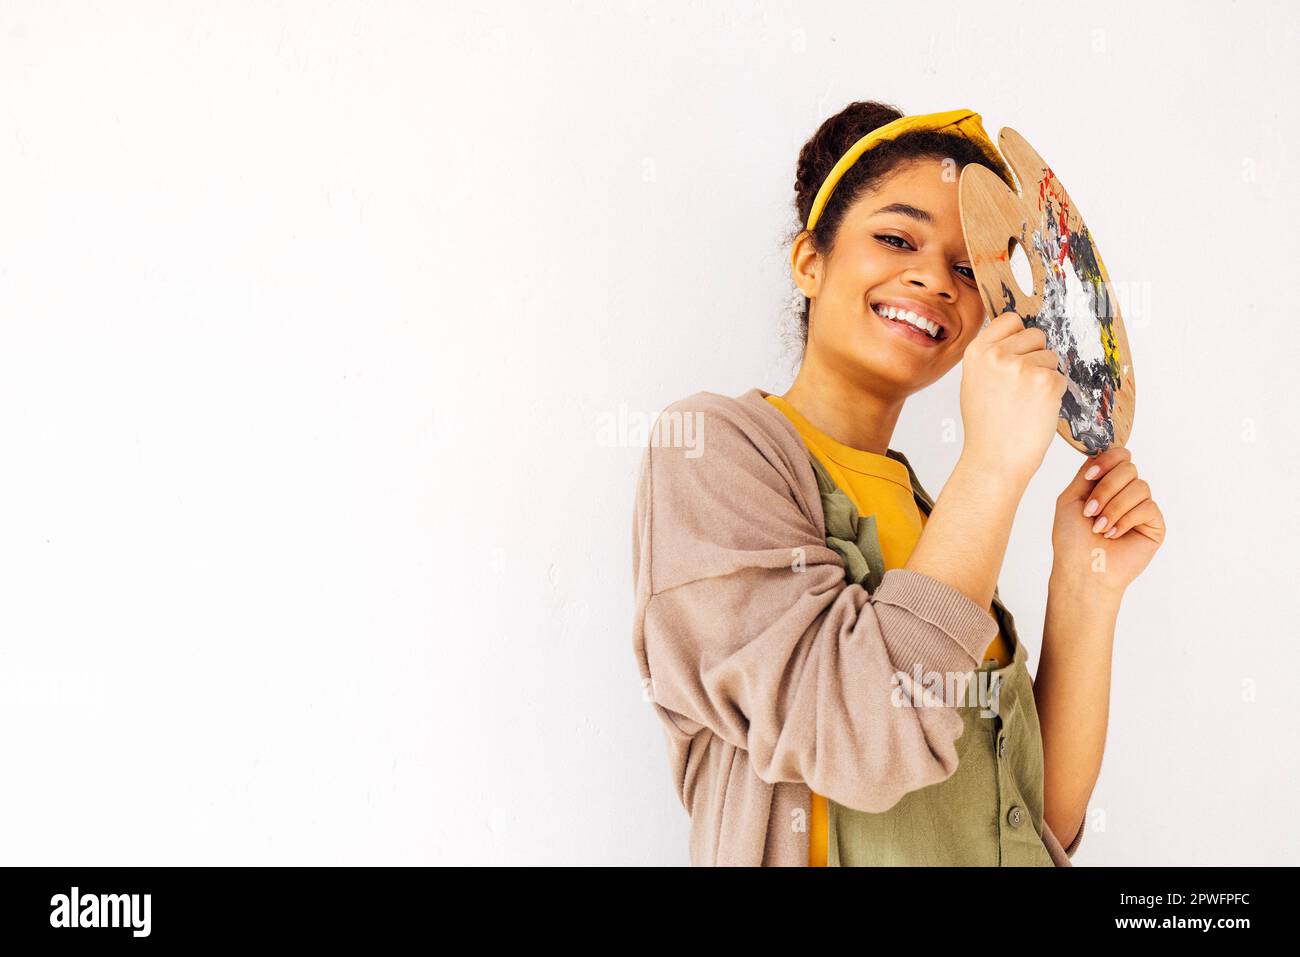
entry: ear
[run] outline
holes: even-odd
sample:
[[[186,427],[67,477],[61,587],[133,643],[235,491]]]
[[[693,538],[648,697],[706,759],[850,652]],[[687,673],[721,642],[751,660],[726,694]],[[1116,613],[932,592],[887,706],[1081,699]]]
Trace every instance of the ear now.
[[[791,254],[792,276],[795,284],[806,298],[815,298],[819,293],[822,274],[822,258],[813,245],[809,231],[805,229],[794,240]]]

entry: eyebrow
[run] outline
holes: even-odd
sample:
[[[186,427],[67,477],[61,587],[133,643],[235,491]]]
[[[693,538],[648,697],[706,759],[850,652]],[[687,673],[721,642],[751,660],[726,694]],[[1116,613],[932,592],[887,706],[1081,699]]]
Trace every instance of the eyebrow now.
[[[934,218],[929,212],[906,203],[896,202],[877,209],[874,214],[894,213],[906,216],[926,224],[933,224]]]

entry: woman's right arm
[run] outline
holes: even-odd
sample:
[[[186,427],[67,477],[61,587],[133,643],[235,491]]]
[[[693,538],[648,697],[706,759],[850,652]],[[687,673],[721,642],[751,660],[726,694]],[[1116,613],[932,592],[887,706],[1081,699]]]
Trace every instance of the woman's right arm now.
[[[965,726],[949,701],[935,702],[932,672],[961,692],[998,628],[990,612],[945,581],[908,568],[889,569],[874,594],[845,582],[842,558],[825,543],[819,521],[821,504],[810,469],[730,401],[705,394],[676,402],[663,415],[702,413],[702,450],[694,457],[683,449],[650,446],[643,457],[633,529],[633,566],[636,589],[634,648],[650,697],[676,727],[690,736],[706,729],[747,752],[753,771],[766,782],[800,782],[845,806],[868,812],[886,811],[908,792],[947,779],[957,768],[956,742]]]
[[[951,584],[980,607],[990,607],[1014,517],[1032,474],[1039,468],[1056,430],[1062,396],[1069,381],[1058,369],[1059,357],[1046,347],[1046,335],[1036,327],[1026,328],[1017,313],[1007,311],[984,327],[966,348],[962,359],[961,410],[966,439],[961,457],[940,494],[905,567]]]
[[[1005,553],[1015,513],[1027,487],[1025,480],[963,456],[946,482],[904,567],[948,583],[981,607],[990,606]]]

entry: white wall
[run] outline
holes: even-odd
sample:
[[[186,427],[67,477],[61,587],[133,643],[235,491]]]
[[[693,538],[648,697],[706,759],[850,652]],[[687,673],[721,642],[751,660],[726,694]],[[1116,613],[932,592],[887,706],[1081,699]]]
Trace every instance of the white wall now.
[[[921,16],[915,3],[506,4],[467,10],[451,4],[103,5],[7,2],[0,9],[0,741],[2,853],[9,864],[443,863],[685,864],[687,819],[672,790],[660,727],[641,697],[631,646],[630,508],[640,448],[602,442],[602,416],[650,414],[692,391],[785,390],[793,376],[787,234],[797,149],[823,119],[854,99],[881,98],[914,113],[973,107],[991,132],[1013,125],[1047,157],[1085,213],[1113,277],[1150,295],[1126,312],[1140,393],[1130,449],[1169,521],[1169,540],[1126,598],[1117,633],[1109,741],[1079,864],[1300,864],[1295,748],[1298,641],[1295,408],[1297,234],[1297,14],[1291,3],[1204,4],[1185,17],[1126,2],[1057,7],[952,3]],[[1053,501],[1078,458],[1058,441],[1022,505],[1000,582],[1037,665]],[[909,402],[894,438],[936,495],[961,448],[956,372]]]

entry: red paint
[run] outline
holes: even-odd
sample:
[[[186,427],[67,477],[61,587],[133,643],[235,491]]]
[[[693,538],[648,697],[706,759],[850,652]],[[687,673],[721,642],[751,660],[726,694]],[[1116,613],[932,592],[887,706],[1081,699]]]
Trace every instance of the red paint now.
[[[1049,166],[1039,184],[1039,210],[1040,214],[1044,211],[1049,197],[1055,201],[1059,211],[1057,226],[1061,245],[1057,261],[1058,266],[1062,266],[1068,253],[1070,231],[1068,227],[1068,218],[1069,202],[1059,181]]]

